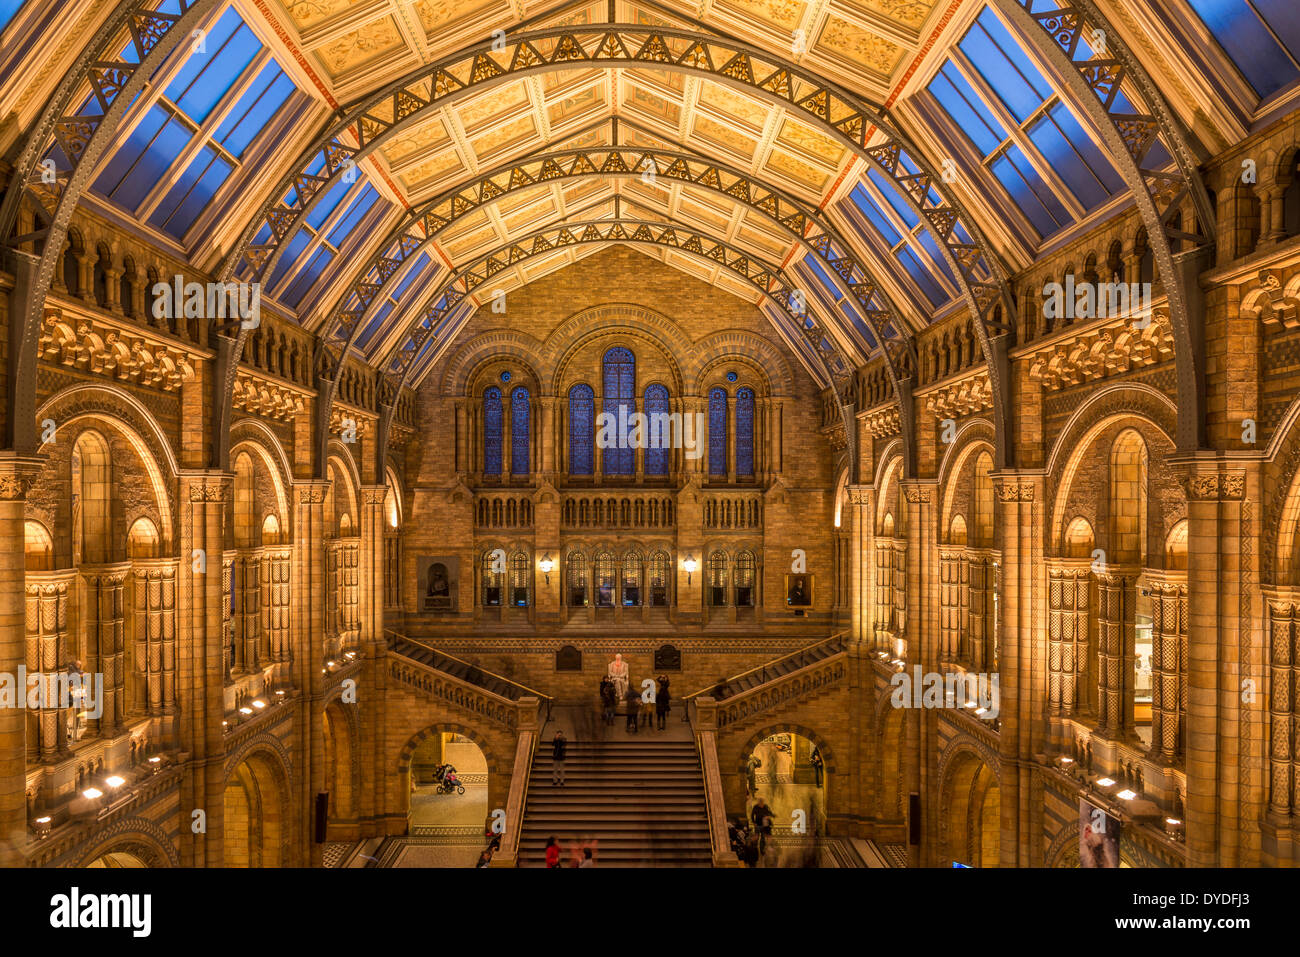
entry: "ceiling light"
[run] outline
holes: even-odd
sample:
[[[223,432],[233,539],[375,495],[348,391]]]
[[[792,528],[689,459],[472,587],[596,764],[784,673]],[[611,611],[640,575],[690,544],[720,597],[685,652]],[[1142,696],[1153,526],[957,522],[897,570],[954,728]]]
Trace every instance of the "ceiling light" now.
[[[1096,780],[1096,785],[1105,788],[1113,786],[1116,783],[1115,780],[1108,777],[1101,777]]]
[[[105,783],[110,787],[115,789],[120,787],[126,783],[125,779],[118,775],[113,775],[105,778]]]
[[[85,789],[82,793],[83,797],[90,800],[94,800],[103,796],[103,792],[96,788],[93,787]]]
[[[1131,801],[1137,797],[1137,793],[1129,789],[1124,789],[1117,793],[1116,797],[1122,800]]]

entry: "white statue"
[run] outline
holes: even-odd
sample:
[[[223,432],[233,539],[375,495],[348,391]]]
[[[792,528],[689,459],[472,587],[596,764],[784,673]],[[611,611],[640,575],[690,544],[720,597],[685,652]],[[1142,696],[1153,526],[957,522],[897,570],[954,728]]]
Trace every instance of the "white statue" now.
[[[615,659],[609,663],[608,674],[614,685],[616,696],[616,701],[621,701],[625,698],[629,680],[629,669],[627,663],[623,661],[621,654],[615,654]]]

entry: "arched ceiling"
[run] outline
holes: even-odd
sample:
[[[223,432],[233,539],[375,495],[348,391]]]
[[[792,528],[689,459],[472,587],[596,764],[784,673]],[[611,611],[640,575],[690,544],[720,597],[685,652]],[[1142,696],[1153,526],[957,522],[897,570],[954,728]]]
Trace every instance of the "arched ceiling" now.
[[[261,278],[265,304],[379,368],[389,370],[467,264],[490,262],[491,287],[470,290],[462,305],[471,312],[484,292],[509,292],[620,239],[561,244],[547,254],[491,261],[489,253],[564,223],[627,220],[675,225],[705,233],[725,255],[699,258],[660,242],[637,249],[761,305],[817,378],[885,351],[893,369],[928,322],[964,308],[995,325],[993,302],[1011,303],[1002,276],[1128,205],[1114,133],[1100,129],[1096,104],[1110,70],[1104,47],[1070,46],[1085,83],[1042,48],[1067,28],[1038,0],[1024,17],[1011,0],[705,0],[687,5],[673,0],[486,0],[135,0],[155,18],[130,21],[151,30],[166,15],[201,24],[194,41],[150,57],[150,81],[95,142],[92,169],[77,169],[77,202],[143,233],[162,250],[218,277]],[[1116,37],[1177,81],[1176,119],[1202,118],[1197,151],[1238,139],[1296,80],[1288,74],[1266,89],[1215,20],[1215,8],[1231,0],[1194,0],[1195,14],[1177,36],[1193,46],[1208,27],[1234,70],[1211,109],[1210,63],[1142,33],[1147,18],[1119,10]],[[761,81],[712,62],[707,71],[621,57],[563,56],[561,32],[614,24],[686,38],[694,31],[733,41],[796,72]],[[5,68],[40,59],[39,30],[69,31],[58,11],[34,12],[30,2],[7,14]],[[685,157],[689,165],[726,171],[720,183],[679,175],[612,175],[598,160],[612,149]],[[730,265],[739,257],[799,283],[800,309],[786,309]],[[590,175],[545,175],[527,183],[502,182],[539,155],[593,156]],[[456,209],[423,235],[411,263],[390,253],[406,228],[444,200]],[[545,69],[516,71],[506,61],[514,37],[547,35]],[[82,0],[77,15],[122,39],[125,4]],[[64,122],[45,156],[58,170],[95,132]],[[414,77],[426,77],[430,95],[404,124],[390,118]],[[1106,103],[1142,102],[1150,80],[1127,71]],[[6,82],[0,96],[23,124],[37,98]],[[1295,65],[1291,31],[1266,22],[1281,55]],[[1174,167],[1167,154],[1142,147],[1147,168]],[[773,205],[811,211],[794,223],[770,212]],[[85,102],[113,102],[102,77]],[[359,159],[343,178],[332,163],[354,153]],[[432,353],[401,365],[422,375]],[[481,69],[502,73],[479,87],[473,75]],[[341,139],[329,133],[342,119],[354,124]],[[1192,86],[1177,71],[1203,66]],[[1070,0],[1096,21],[1092,0]],[[678,39],[671,57],[693,55]]]

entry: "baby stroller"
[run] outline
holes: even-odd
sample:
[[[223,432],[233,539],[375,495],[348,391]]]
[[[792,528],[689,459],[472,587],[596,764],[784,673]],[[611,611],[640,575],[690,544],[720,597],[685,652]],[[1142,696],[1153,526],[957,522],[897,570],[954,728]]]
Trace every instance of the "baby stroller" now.
[[[435,776],[437,783],[437,794],[449,794],[454,792],[462,796],[465,792],[465,786],[459,782],[454,767],[449,764],[442,764],[435,771]]]

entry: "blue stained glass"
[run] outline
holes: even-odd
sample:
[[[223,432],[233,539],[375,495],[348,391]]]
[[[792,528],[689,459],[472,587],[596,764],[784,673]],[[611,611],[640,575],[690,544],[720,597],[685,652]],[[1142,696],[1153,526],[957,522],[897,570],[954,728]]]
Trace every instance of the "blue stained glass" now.
[[[721,388],[713,388],[709,394],[709,474],[727,476],[727,392]]]
[[[500,475],[502,470],[502,423],[503,414],[501,389],[495,387],[490,387],[484,391],[483,407],[484,475]]]
[[[669,426],[663,424],[657,433],[653,425],[648,425],[647,446],[644,455],[644,471],[646,475],[668,475],[671,437]],[[644,396],[644,411],[650,423],[655,422],[651,417],[657,415],[666,416],[670,414],[669,390],[661,384],[652,384],[646,388]],[[661,423],[667,423],[669,419],[661,419]]]
[[[1243,0],[1189,0],[1191,6],[1260,97],[1265,97],[1294,82],[1300,75],[1294,60],[1300,59],[1300,21],[1296,16],[1294,0],[1255,0],[1256,8],[1286,47],[1279,45],[1260,18]]]
[[[569,394],[569,472],[573,475],[593,475],[593,456],[594,391],[584,383],[571,387]]]
[[[603,412],[618,418],[621,411],[629,422],[629,433],[631,416],[635,409],[635,360],[630,350],[622,347],[614,347],[607,351],[603,360]],[[635,450],[627,440],[628,433],[618,434],[617,447],[603,449],[603,470],[606,475],[632,475],[634,470]]]
[[[735,468],[737,475],[750,476],[754,475],[754,423],[755,399],[753,390],[749,388],[740,388],[736,394],[736,410]]]
[[[530,397],[528,389],[522,386],[515,388],[511,395],[511,475],[525,475],[529,474],[530,420]]]

